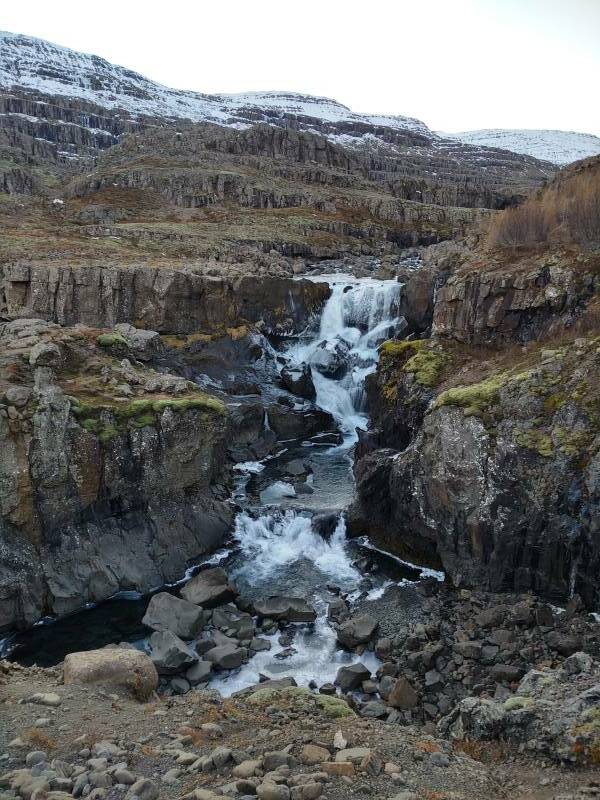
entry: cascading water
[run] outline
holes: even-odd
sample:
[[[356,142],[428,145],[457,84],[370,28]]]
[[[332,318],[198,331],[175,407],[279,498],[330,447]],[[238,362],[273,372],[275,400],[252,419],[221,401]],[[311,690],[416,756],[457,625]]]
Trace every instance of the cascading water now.
[[[365,428],[367,421],[364,388],[366,375],[374,371],[377,361],[379,344],[398,333],[403,321],[398,315],[401,285],[395,280],[380,281],[368,278],[354,279],[347,276],[334,275],[317,278],[330,284],[332,292],[322,314],[318,331],[290,348],[287,353],[291,364],[298,366],[304,363],[310,364],[317,394],[316,403],[334,416],[346,436],[355,438],[355,428]]]
[[[358,595],[363,577],[353,562],[357,552],[352,552],[346,539],[345,522],[339,506],[337,523],[328,540],[314,530],[310,512],[278,508],[290,494],[291,485],[276,481],[260,494],[261,503],[269,506],[241,512],[236,519],[235,535],[239,548],[227,566],[229,573],[245,595],[255,597],[282,594],[304,597],[312,603],[319,616],[312,630],[301,629],[293,639],[294,652],[283,660],[276,660],[283,649],[276,636],[271,637],[272,651],[258,653],[243,670],[212,684],[226,695],[258,680],[259,672],[272,678],[292,674],[299,683],[333,681],[340,665],[355,660],[351,654],[338,648],[334,629],[327,622],[328,585],[333,584],[341,591]],[[399,332],[402,324],[398,311],[401,286],[395,281],[381,281],[334,275],[315,278],[330,283],[332,293],[323,311],[318,329],[311,331],[284,351],[284,358],[291,368],[310,364],[316,392],[316,404],[332,414],[344,436],[343,445],[313,456],[316,490],[321,492],[343,465],[346,485],[351,485],[349,449],[356,439],[356,428],[366,428],[367,419],[364,388],[365,377],[376,368],[379,344]],[[367,587],[376,598],[390,582],[382,579],[378,585]],[[361,660],[376,669],[374,654],[364,653]],[[325,492],[327,499],[322,501],[326,507],[332,495]],[[310,508],[318,510],[320,505],[312,503]]]
[[[280,594],[308,599],[317,612],[317,621],[311,626],[290,626],[294,633],[291,651],[289,647],[290,629],[282,642],[277,633],[268,636],[272,649],[258,653],[238,671],[216,677],[210,684],[226,695],[259,681],[259,673],[274,678],[292,674],[300,684],[333,681],[341,664],[354,662],[356,655],[338,648],[335,631],[326,618],[332,591],[346,593],[350,599],[379,597],[393,578],[395,583],[405,577],[386,566],[385,573],[365,578],[354,560],[367,552],[360,544],[347,542],[343,512],[352,494],[351,445],[357,440],[356,428],[366,428],[367,419],[364,388],[365,377],[376,368],[379,343],[401,331],[404,322],[398,312],[401,286],[396,282],[331,275],[313,279],[330,283],[332,292],[316,328],[308,331],[296,342],[270,356],[290,366],[310,365],[316,392],[316,404],[332,414],[345,438],[342,445],[323,448],[309,442],[298,443],[282,442],[280,451],[262,462],[246,462],[235,465],[239,477],[233,498],[245,508],[237,515],[234,534],[236,545],[205,563],[220,563],[249,600]],[[148,600],[122,597],[88,612],[85,647],[102,646],[108,642],[128,640],[143,648],[148,637],[141,621]],[[69,652],[82,646],[81,623],[76,619],[41,628],[30,636],[30,651],[35,661],[43,650],[52,664]],[[306,464],[309,476],[301,487],[297,481],[293,486],[287,467],[291,458]],[[318,529],[312,514],[319,513],[333,521],[328,529]],[[374,671],[378,662],[373,653],[366,651],[360,660]],[[260,482],[254,505],[247,487],[252,480]],[[296,398],[296,409],[303,409],[303,401]]]

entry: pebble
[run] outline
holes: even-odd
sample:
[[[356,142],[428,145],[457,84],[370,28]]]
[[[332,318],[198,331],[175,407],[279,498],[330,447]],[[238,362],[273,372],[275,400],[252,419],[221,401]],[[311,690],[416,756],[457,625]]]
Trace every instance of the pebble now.
[[[31,767],[37,764],[46,762],[47,756],[45,752],[41,751],[32,751],[27,754],[25,761],[27,766]]]
[[[55,693],[50,692],[48,693],[36,693],[29,698],[27,702],[39,705],[53,707],[57,707],[61,705],[62,701],[61,697]]]

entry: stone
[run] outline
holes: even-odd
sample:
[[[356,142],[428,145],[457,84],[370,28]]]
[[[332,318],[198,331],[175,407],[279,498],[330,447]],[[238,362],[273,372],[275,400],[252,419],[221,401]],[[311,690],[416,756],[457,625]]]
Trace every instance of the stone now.
[[[192,639],[197,635],[204,625],[203,610],[196,605],[166,592],[161,592],[152,597],[142,620],[143,624],[156,631],[169,631],[184,639]]]
[[[371,675],[370,670],[361,662],[348,666],[344,666],[339,669],[334,682],[345,692],[353,691],[357,689],[361,686],[362,682],[369,679]]]
[[[116,783],[127,785],[132,785],[136,782],[136,778],[134,774],[125,768],[117,768],[113,773],[113,777]]]
[[[157,631],[150,636],[150,657],[159,674],[173,674],[190,666],[198,660],[196,652],[178,637],[169,631]]]
[[[308,744],[303,747],[300,756],[300,761],[307,766],[313,766],[325,761],[329,761],[331,757],[330,753],[326,748],[312,744]]]
[[[348,742],[341,730],[337,730],[334,735],[333,742],[333,746],[335,750],[342,750],[346,749]]]
[[[526,672],[521,668],[516,666],[504,664],[495,664],[490,668],[489,675],[495,681],[500,682],[505,681],[511,683],[520,681]]]
[[[181,589],[181,596],[190,602],[209,609],[231,602],[237,594],[235,587],[229,582],[226,574],[223,569],[216,567],[199,572]]]
[[[5,390],[5,398],[7,403],[17,408],[21,408],[27,405],[27,403],[32,393],[30,388],[25,386],[16,386],[14,385]]]
[[[235,645],[227,644],[226,645],[218,646],[208,651],[205,655],[206,660],[212,663],[215,669],[234,669],[242,665],[247,656],[247,652],[246,648],[240,648]]]
[[[265,781],[257,787],[256,793],[259,799],[260,800],[289,800],[290,796],[290,791],[288,787],[283,785]]]
[[[271,648],[271,642],[267,639],[256,637],[251,640],[249,649],[254,652],[269,651]]]
[[[376,700],[371,700],[361,706],[359,712],[361,717],[376,719],[387,717],[389,709],[382,701]]]
[[[454,652],[459,654],[464,658],[473,659],[477,659],[481,657],[482,651],[482,643],[474,641],[460,641],[454,643],[452,648]]]
[[[102,648],[103,649],[71,653],[65,657],[63,671],[64,684],[103,684],[108,686],[126,688],[140,697],[149,696],[158,687],[158,676],[156,668],[151,659],[144,653],[135,649]]]
[[[39,342],[31,348],[29,359],[29,364],[34,367],[39,367],[46,366],[50,367],[57,366],[61,361],[61,353],[59,348],[55,343],[49,342]]]
[[[138,800],[158,800],[160,793],[158,786],[152,781],[146,778],[141,778],[132,785],[127,793],[126,798],[130,800],[134,798]]]
[[[232,775],[239,778],[249,778],[255,776],[260,769],[262,762],[258,759],[247,759],[238,764],[233,768]]]
[[[45,693],[36,693],[28,698],[28,702],[38,705],[53,707],[57,707],[61,705],[62,699],[57,693],[51,692],[47,692]]]
[[[378,629],[379,623],[375,618],[369,615],[362,615],[353,617],[339,625],[337,632],[337,640],[343,646],[349,649],[354,649],[359,645],[368,643],[373,637]]]
[[[235,637],[239,639],[251,639],[254,634],[254,623],[252,617],[249,613],[239,610],[235,605],[227,605],[214,609],[212,616],[212,624],[217,628],[235,633]]]
[[[348,761],[342,762],[338,762],[337,760],[334,762],[323,762],[320,766],[321,770],[328,775],[338,777],[346,776],[347,777],[353,777],[355,773],[354,763]]]
[[[284,367],[281,371],[281,380],[284,387],[291,393],[308,400],[314,400],[316,397],[316,391],[313,380],[311,367],[307,364],[303,364],[299,367]]]
[[[564,634],[558,631],[551,631],[546,638],[548,645],[554,650],[564,656],[570,656],[582,648],[582,641],[581,637],[575,634]]]
[[[304,599],[295,597],[273,596],[263,600],[254,602],[254,612],[260,617],[276,620],[284,620],[290,622],[300,623],[305,622],[314,622],[317,616],[315,611]]]
[[[217,747],[210,753],[210,757],[214,766],[217,770],[221,769],[232,760],[232,750],[227,747]]]
[[[194,664],[186,671],[185,676],[187,680],[193,686],[203,683],[208,681],[213,668],[212,662],[208,660],[200,660]]]
[[[186,694],[190,690],[191,686],[189,682],[185,679],[181,677],[174,677],[170,682],[171,688],[175,694],[181,695]]]
[[[350,762],[354,764],[360,764],[364,758],[371,755],[371,749],[366,747],[355,747],[343,750],[336,753],[335,760],[337,762]]]
[[[26,765],[30,767],[43,762],[47,761],[47,756],[45,752],[41,751],[30,751],[26,756],[25,761]]]
[[[265,753],[263,759],[263,766],[266,771],[272,771],[285,766],[289,766],[290,756],[286,751],[282,750],[283,751],[273,751]]]
[[[416,707],[418,700],[418,695],[409,681],[402,676],[395,681],[386,699],[387,703],[394,708],[405,710],[410,710]]]

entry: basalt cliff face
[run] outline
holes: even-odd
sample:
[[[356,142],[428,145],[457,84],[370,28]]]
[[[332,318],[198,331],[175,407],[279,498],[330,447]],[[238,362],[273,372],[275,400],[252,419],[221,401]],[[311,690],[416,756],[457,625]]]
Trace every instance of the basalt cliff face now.
[[[64,329],[40,320],[24,319],[1,325],[2,357],[0,420],[0,629],[29,626],[45,614],[62,614],[104,599],[122,589],[146,590],[181,577],[189,561],[220,544],[231,523],[223,464],[227,425],[225,406],[182,378],[156,373],[140,364],[116,368],[105,347],[95,344],[97,334],[87,328]],[[135,397],[127,398],[127,386],[135,386]]]
[[[578,593],[592,609],[600,598],[598,567],[600,557],[598,476],[600,440],[598,395],[599,341],[597,337],[598,255],[561,250],[499,264],[491,255],[487,270],[455,251],[442,269],[431,271],[433,301],[420,331],[432,331],[432,338],[384,344],[377,372],[367,381],[372,425],[359,441],[356,466],[357,498],[349,513],[349,528],[356,533],[367,531],[387,548],[413,561],[441,567],[456,586],[483,586],[497,590],[531,590],[561,603]]]

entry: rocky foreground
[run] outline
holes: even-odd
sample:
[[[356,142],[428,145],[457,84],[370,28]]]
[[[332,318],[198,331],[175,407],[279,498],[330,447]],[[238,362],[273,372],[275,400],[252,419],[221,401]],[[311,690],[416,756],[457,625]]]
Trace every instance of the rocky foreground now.
[[[333,587],[328,616],[341,648],[355,652],[353,662],[340,667],[333,684],[297,686],[293,677],[265,680],[224,698],[210,687],[211,678],[236,672],[257,652],[272,645],[267,635],[275,634],[291,651],[298,626],[311,625],[317,614],[300,598],[271,597],[247,603],[219,567],[200,571],[175,595],[164,592],[153,595],[143,621],[152,632],[146,653],[124,644],[68,655],[60,667],[44,669],[0,661],[0,710],[4,724],[0,731],[0,800],[66,800],[70,797],[152,800],[174,797],[207,800],[222,797],[268,800],[311,800],[315,798],[375,797],[397,800],[454,800],[531,797],[540,800],[577,800],[600,794],[600,786],[594,780],[600,756],[600,625],[575,598],[563,612],[529,595],[500,595],[454,590],[430,578],[416,585],[416,617],[409,623],[401,611],[400,589],[392,586],[380,599],[352,604]],[[380,658],[374,674],[360,659],[369,650]]]

